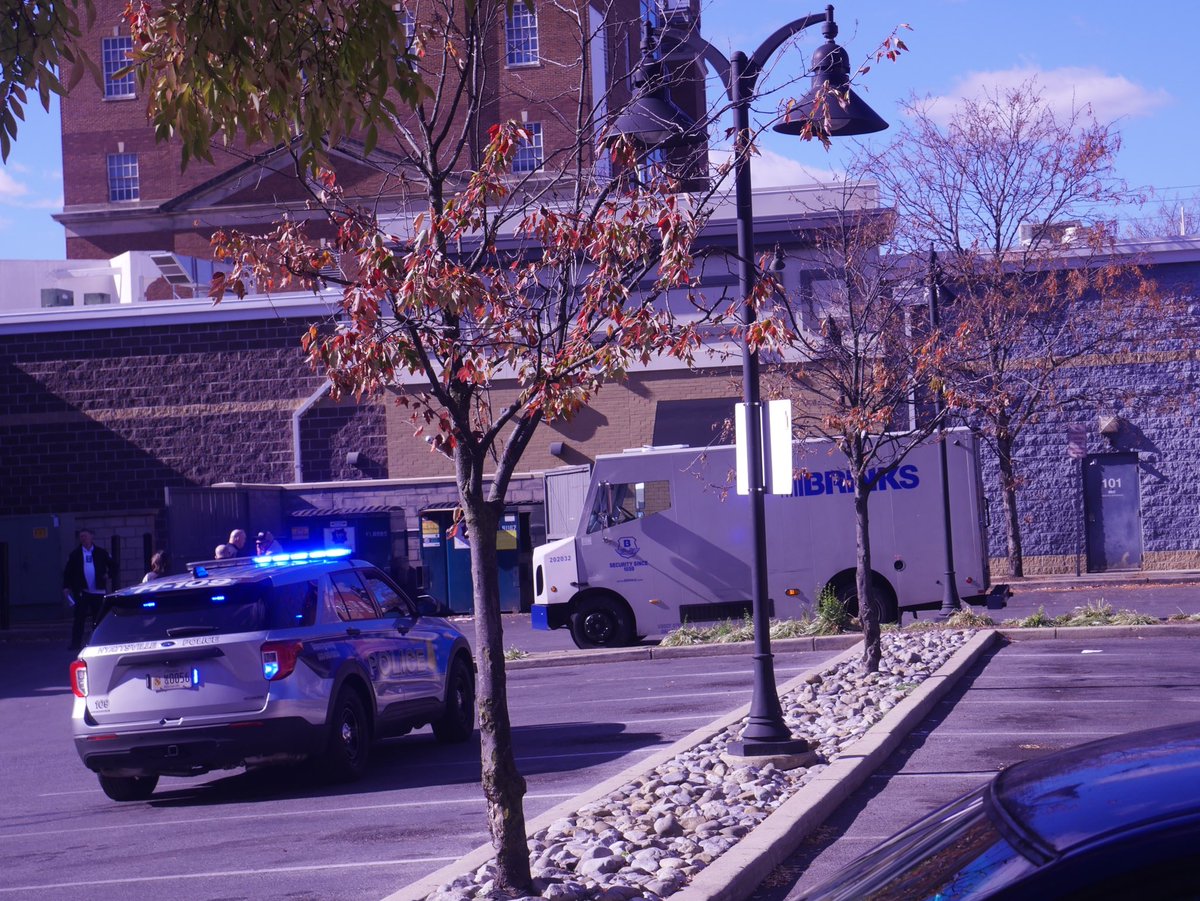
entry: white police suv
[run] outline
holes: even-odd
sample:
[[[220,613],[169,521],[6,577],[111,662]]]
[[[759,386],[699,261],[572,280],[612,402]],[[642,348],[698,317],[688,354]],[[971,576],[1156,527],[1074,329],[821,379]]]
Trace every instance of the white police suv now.
[[[378,569],[341,551],[295,553],[192,564],[188,575],[168,577],[118,591],[105,599],[105,611],[88,645],[69,669],[74,698],[72,721],[75,745],[85,765],[98,774],[103,792],[116,801],[144,800],[152,794],[161,775],[192,776],[223,768],[315,760],[331,779],[349,781],[365,773],[371,741],[430,724],[438,741],[464,742],[474,731],[474,671],[467,641],[427,598],[418,606]]]

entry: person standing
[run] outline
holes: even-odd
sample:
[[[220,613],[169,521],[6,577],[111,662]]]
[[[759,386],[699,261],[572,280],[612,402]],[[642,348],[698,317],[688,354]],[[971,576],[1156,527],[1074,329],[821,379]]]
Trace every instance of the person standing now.
[[[256,552],[258,556],[278,554],[283,552],[283,548],[270,531],[263,531],[256,534]]]
[[[113,568],[112,560],[108,552],[94,544],[94,536],[90,529],[83,528],[78,531],[79,545],[69,554],[63,575],[63,593],[67,601],[73,608],[72,634],[69,649],[77,653],[82,648],[85,623],[89,616],[94,627],[99,611],[101,600],[108,590]]]
[[[160,550],[155,552],[152,556],[150,562],[150,569],[144,576],[142,580],[143,584],[163,577],[167,575],[169,564],[168,557],[165,551]]]
[[[228,541],[228,545],[232,546],[235,550],[234,556],[242,556],[246,555],[247,535],[245,531],[240,529],[233,529],[230,533]]]

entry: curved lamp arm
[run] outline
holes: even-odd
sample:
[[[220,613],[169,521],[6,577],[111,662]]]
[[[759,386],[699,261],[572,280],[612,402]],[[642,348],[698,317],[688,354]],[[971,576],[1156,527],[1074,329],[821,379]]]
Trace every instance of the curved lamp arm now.
[[[827,6],[825,13],[816,13],[794,20],[776,30],[751,55],[741,74],[751,91],[770,56],[787,40],[796,34],[820,22],[827,22],[826,37],[830,39],[837,34],[837,28],[833,21],[833,6]],[[732,73],[730,63],[723,53],[694,31],[682,39],[663,36],[663,43],[668,45],[661,48],[669,55],[685,48],[693,52],[696,58],[703,59],[715,70],[730,100],[733,100]]]

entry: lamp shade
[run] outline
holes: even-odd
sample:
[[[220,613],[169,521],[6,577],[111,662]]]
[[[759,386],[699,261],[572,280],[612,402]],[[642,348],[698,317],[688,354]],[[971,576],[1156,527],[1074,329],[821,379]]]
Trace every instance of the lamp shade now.
[[[868,134],[885,130],[889,125],[849,87],[849,59],[845,50],[831,40],[814,51],[812,86],[787,112],[784,121],[774,126],[774,130],[782,134],[799,135],[809,128],[818,133],[824,131],[831,137],[844,137]]]
[[[695,121],[672,102],[656,93],[639,97],[627,106],[616,118],[608,131],[609,140],[626,137],[647,147],[654,148],[669,146],[687,140],[695,128]]]

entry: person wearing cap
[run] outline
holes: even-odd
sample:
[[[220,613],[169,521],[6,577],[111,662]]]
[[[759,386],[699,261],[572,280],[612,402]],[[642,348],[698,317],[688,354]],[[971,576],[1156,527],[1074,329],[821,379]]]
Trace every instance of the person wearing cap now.
[[[283,549],[281,545],[274,537],[270,531],[260,531],[256,537],[256,555],[261,556],[282,553]]]

